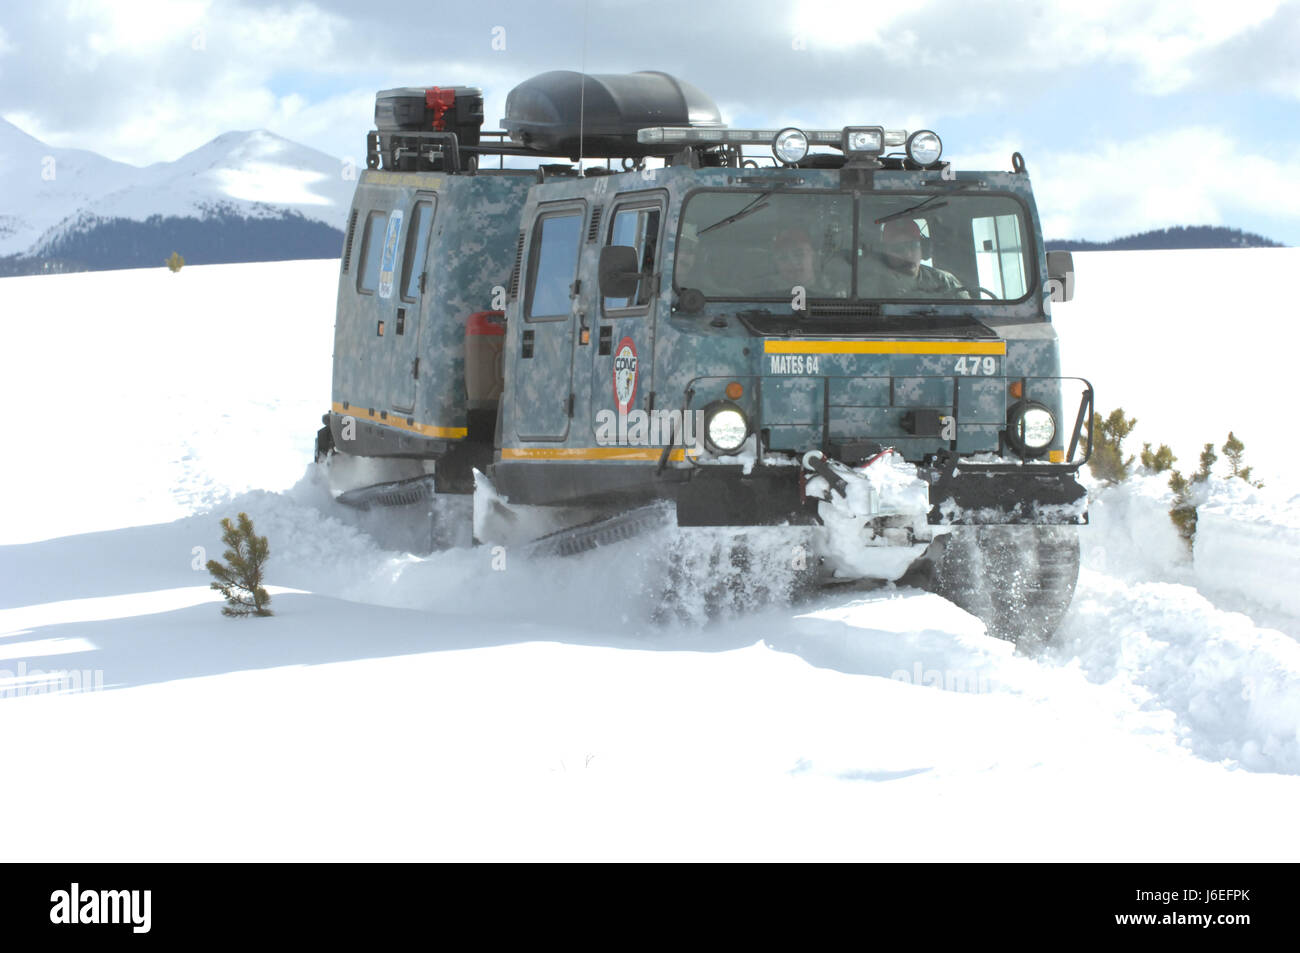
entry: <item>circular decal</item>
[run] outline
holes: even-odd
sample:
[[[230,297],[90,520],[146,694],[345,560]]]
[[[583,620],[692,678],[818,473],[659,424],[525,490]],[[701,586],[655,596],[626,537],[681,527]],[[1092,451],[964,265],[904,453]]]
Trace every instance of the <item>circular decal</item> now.
[[[624,337],[619,343],[614,353],[613,370],[613,385],[618,411],[621,415],[627,414],[635,397],[638,367],[638,359],[634,343],[630,337]]]

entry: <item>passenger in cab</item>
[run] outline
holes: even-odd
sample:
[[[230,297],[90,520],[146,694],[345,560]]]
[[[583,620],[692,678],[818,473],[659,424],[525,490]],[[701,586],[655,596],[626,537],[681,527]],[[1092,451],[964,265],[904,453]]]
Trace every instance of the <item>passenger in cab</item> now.
[[[771,239],[773,275],[771,280],[764,280],[765,285],[775,283],[775,289],[768,294],[793,295],[796,288],[803,288],[807,297],[848,297],[850,269],[845,259],[834,255],[824,258],[818,254],[814,242],[806,229],[793,226],[778,230]]]
[[[922,233],[914,220],[903,218],[885,223],[875,251],[864,256],[858,295],[869,298],[970,298],[970,294],[953,274],[942,269],[922,264]]]

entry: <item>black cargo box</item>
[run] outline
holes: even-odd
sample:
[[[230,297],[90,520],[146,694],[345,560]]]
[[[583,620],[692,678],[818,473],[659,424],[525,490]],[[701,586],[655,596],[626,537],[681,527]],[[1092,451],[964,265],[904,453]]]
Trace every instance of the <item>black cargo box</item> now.
[[[638,157],[648,155],[667,155],[680,151],[680,145],[642,145],[637,142],[637,130],[648,126],[690,126],[698,128],[724,128],[717,105],[698,88],[663,72],[647,71],[628,74],[586,75],[573,71],[552,71],[538,75],[516,86],[508,95],[502,125],[514,142],[547,155],[578,157],[581,113],[581,152],[588,157]]]
[[[480,88],[465,86],[424,87],[410,87],[385,90],[376,93],[375,112],[375,124],[383,139],[385,133],[443,131],[455,133],[461,146],[478,146],[483,118],[483,97]]]

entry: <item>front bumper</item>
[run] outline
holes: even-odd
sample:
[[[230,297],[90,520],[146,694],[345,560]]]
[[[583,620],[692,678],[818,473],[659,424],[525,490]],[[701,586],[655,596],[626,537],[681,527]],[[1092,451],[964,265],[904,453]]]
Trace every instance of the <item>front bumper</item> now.
[[[1087,524],[1087,491],[1076,479],[1077,470],[1091,458],[1092,434],[1085,424],[1093,415],[1094,392],[1086,380],[1068,440],[1063,442],[1061,457],[1070,462],[1057,463],[1000,458],[975,460],[959,456],[952,447],[927,454],[923,462],[915,464],[915,477],[925,483],[930,501],[925,520],[931,525]],[[828,466],[849,480],[864,471],[837,461],[836,456],[855,464],[870,453],[879,458],[889,437],[840,443],[825,429],[821,431],[822,451],[810,455],[823,461],[811,471],[791,458],[785,466],[771,466],[761,445],[757,462],[747,467],[723,463],[720,459],[693,466],[686,481],[676,491],[679,526],[719,526],[821,524],[817,505],[824,501],[826,483],[843,498],[842,480],[828,473]],[[805,490],[810,476],[826,481],[811,498]],[[685,407],[690,408],[699,378],[687,393]],[[756,431],[764,432],[760,399]]]
[[[966,465],[959,467],[917,467],[917,475],[928,483],[930,508],[925,520],[932,525],[1044,524],[1087,524],[1086,491],[1068,468],[1029,465],[1006,469]],[[819,498],[805,496],[805,473],[798,467],[769,468],[746,475],[739,466],[699,468],[676,490],[677,520],[680,526],[814,525],[823,522],[818,515]]]

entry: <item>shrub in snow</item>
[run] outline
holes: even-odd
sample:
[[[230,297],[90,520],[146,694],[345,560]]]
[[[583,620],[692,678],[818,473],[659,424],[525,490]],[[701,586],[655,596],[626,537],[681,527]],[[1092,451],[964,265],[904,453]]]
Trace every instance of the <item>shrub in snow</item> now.
[[[1193,546],[1197,524],[1197,506],[1206,501],[1208,491],[1204,486],[1211,479],[1213,468],[1218,458],[1212,443],[1206,443],[1200,455],[1198,470],[1188,479],[1176,470],[1172,472],[1168,485],[1174,492],[1174,501],[1170,511],[1171,518],[1189,546]],[[1244,444],[1230,431],[1227,440],[1222,448],[1231,468],[1230,476],[1239,477],[1249,483],[1250,467],[1243,467]],[[1143,459],[1145,465],[1147,453],[1144,448]],[[1252,483],[1256,488],[1263,484]]]
[[[1217,460],[1217,455],[1214,450],[1213,444],[1207,442],[1204,446],[1199,461],[1200,465],[1198,471],[1192,478],[1196,482],[1205,482],[1211,475],[1213,466]]]
[[[1193,493],[1193,483],[1177,471],[1173,471],[1168,483],[1174,494],[1174,500],[1170,510],[1170,516],[1182,537],[1190,548],[1193,543],[1197,519],[1197,511]]]
[[[174,273],[179,272],[185,263],[184,258],[178,253],[174,251],[165,263],[170,270]]]
[[[1160,473],[1170,470],[1177,459],[1168,445],[1162,443],[1156,451],[1151,451],[1151,443],[1144,443],[1140,456],[1141,465],[1152,473]]]
[[[1244,444],[1240,439],[1236,438],[1234,433],[1230,431],[1227,440],[1221,449],[1228,460],[1231,471],[1231,476],[1238,477],[1257,488],[1263,488],[1262,482],[1250,480],[1252,466],[1243,466]]]
[[[222,609],[223,615],[237,617],[250,615],[267,616],[273,614],[266,607],[272,599],[262,586],[263,566],[269,554],[267,538],[255,536],[252,522],[245,512],[238,515],[238,526],[233,525],[229,518],[222,518],[223,542],[229,547],[223,555],[228,566],[214,560],[208,560],[207,569],[216,578],[210,587],[219,590],[228,602]]]
[[[1131,432],[1137,421],[1133,418],[1126,419],[1122,409],[1117,409],[1103,419],[1100,413],[1094,413],[1089,428],[1093,443],[1093,452],[1088,464],[1093,476],[1109,484],[1119,483],[1128,477],[1134,459],[1131,455],[1125,460],[1122,445],[1123,441]]]

